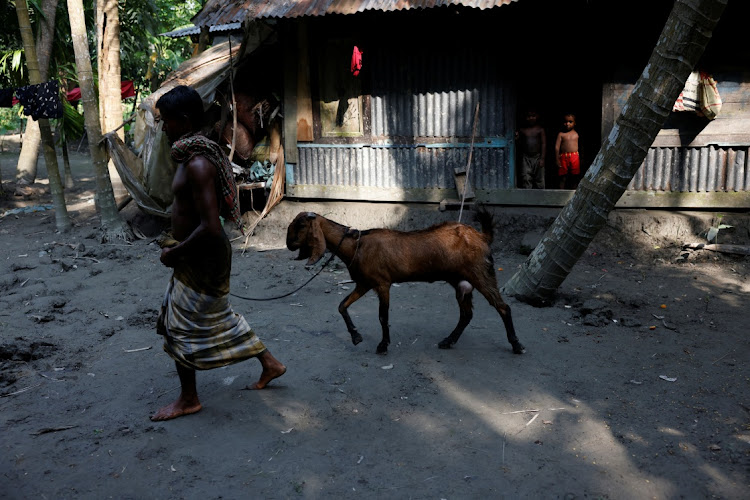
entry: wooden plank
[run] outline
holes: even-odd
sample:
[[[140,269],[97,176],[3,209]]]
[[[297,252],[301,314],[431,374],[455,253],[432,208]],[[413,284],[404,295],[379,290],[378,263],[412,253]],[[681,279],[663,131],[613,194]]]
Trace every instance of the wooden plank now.
[[[297,36],[298,56],[297,91],[297,112],[296,116],[297,124],[297,141],[304,142],[311,142],[314,140],[313,131],[313,119],[312,102],[310,85],[309,44],[309,40],[306,20],[301,20],[298,26]]]
[[[297,138],[297,52],[296,27],[293,22],[289,25],[285,24],[283,40],[285,40],[284,47],[284,83],[283,112],[284,116],[283,125],[283,145],[285,156],[285,161],[289,163],[298,163]]]
[[[475,193],[470,180],[467,176],[466,170],[462,168],[454,168],[454,177],[456,185],[456,189],[459,199],[463,197],[467,200],[471,200],[475,197]]]
[[[714,244],[694,243],[683,245],[683,248],[687,248],[695,250],[703,250],[703,249],[717,252],[741,255],[750,255],[750,246],[727,244]]]
[[[709,193],[701,192],[643,192],[627,191],[616,204],[617,208],[703,208],[707,209],[722,208],[745,208],[750,207],[750,192],[746,191],[738,192],[713,192]]]
[[[407,203],[412,202],[440,203],[444,200],[457,200],[456,193],[454,189],[412,189],[340,186],[308,185],[287,185],[287,195],[291,198],[315,198],[360,201],[383,201]],[[616,208],[693,208],[712,209],[745,208],[750,207],[750,191],[705,193],[687,192],[655,192],[627,191],[616,204]],[[567,190],[537,190],[533,189],[489,190],[477,189],[473,202],[503,206],[522,206],[563,207],[572,197],[575,191]]]
[[[239,190],[249,190],[261,188],[264,188],[266,184],[265,182],[253,182],[251,183],[242,183],[237,186]]]

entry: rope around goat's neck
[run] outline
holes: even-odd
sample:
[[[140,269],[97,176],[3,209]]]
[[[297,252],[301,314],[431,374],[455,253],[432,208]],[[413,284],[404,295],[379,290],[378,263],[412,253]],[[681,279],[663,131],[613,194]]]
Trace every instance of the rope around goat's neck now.
[[[331,256],[327,260],[316,273],[303,284],[294,290],[285,294],[279,296],[263,298],[256,298],[248,297],[229,292],[231,296],[245,300],[254,301],[267,301],[280,299],[292,295],[300,290],[308,284],[323,271],[324,268],[333,260],[347,235],[352,231],[356,231],[357,235],[357,245],[352,261],[357,252],[359,245],[359,241],[361,234],[361,232],[357,230],[352,230],[347,226],[343,233],[336,250],[331,252]]]

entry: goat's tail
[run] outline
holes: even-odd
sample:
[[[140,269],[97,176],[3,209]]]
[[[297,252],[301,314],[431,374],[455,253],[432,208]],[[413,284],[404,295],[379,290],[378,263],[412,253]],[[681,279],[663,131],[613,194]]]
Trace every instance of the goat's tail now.
[[[487,240],[488,244],[492,244],[494,237],[494,218],[492,214],[484,207],[480,207],[475,213],[475,217],[476,221],[480,223],[482,232]]]

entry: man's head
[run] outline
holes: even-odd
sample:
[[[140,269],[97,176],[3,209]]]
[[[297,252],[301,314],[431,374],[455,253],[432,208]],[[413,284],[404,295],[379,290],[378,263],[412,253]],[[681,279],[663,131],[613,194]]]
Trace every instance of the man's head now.
[[[156,107],[159,111],[163,131],[167,134],[170,143],[174,143],[182,136],[190,132],[198,131],[203,127],[204,117],[203,102],[197,91],[185,85],[181,85],[172,89],[160,97],[156,103]]]

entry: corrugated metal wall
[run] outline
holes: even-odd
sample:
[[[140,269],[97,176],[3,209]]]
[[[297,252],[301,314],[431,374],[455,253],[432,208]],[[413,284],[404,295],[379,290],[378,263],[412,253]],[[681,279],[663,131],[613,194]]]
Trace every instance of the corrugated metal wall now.
[[[352,186],[382,188],[425,189],[455,189],[453,168],[466,166],[470,147],[476,102],[480,105],[470,176],[475,189],[509,189],[512,185],[511,161],[512,157],[506,107],[507,91],[496,64],[488,64],[487,54],[478,54],[474,51],[393,52],[382,50],[367,60],[372,74],[370,109],[370,134],[356,144],[299,144],[299,162],[294,168],[294,185]]]
[[[635,191],[696,192],[707,192],[750,191],[750,157],[747,146],[731,147],[708,146],[699,148],[684,148],[674,147],[650,148],[646,159],[628,186],[628,190]]]
[[[465,167],[468,159],[468,148],[419,147],[412,146],[396,147],[380,147],[367,145],[339,146],[314,145],[309,147],[299,147],[299,162],[294,171],[295,184],[302,185],[347,186],[414,189],[455,188],[454,168]],[[506,189],[510,182],[510,171],[506,148],[496,147],[475,148],[469,175],[475,188],[490,189]]]
[[[497,73],[497,64],[489,63],[486,55],[472,51],[447,53],[403,51],[396,56],[383,52],[377,53],[371,62],[373,78],[372,85],[372,134],[375,138],[392,137],[471,137],[476,103],[480,102],[480,113],[476,137],[502,137],[506,135],[504,100],[505,94],[501,77]]]

